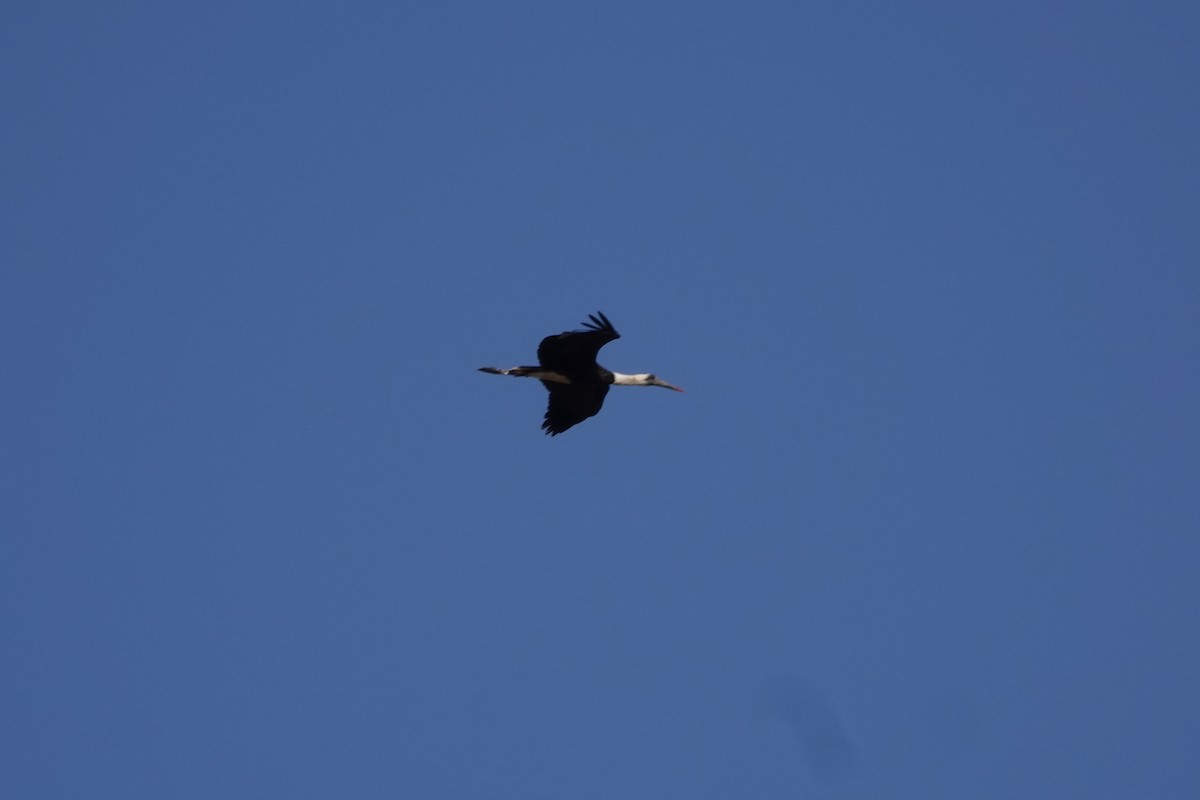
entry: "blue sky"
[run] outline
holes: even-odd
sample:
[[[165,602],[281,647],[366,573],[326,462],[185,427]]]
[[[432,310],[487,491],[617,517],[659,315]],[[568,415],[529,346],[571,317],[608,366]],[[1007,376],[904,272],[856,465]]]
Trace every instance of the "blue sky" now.
[[[1196,100],[1200,12],[1187,2],[1003,3],[7,3],[0,42],[6,124],[0,127],[0,324],[4,414],[0,429],[0,638],[0,795],[25,798],[828,798],[1195,797],[1200,784],[1200,587],[1200,322],[1200,107]],[[529,363],[540,337],[574,327],[600,308],[624,335],[600,359],[619,372],[653,371],[688,392],[614,388],[601,415],[551,440],[538,431],[546,395],[536,383],[481,375],[477,366]]]

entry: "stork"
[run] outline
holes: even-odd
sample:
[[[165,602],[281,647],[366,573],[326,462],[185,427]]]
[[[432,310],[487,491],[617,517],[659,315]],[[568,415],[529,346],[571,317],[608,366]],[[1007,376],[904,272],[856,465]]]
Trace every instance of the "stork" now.
[[[611,371],[598,364],[596,360],[599,348],[620,337],[604,313],[598,312],[583,323],[584,330],[568,331],[542,339],[537,352],[539,366],[519,366],[506,369],[481,366],[480,371],[492,374],[537,378],[549,392],[549,403],[542,426],[547,435],[556,436],[599,412],[610,386],[657,386],[680,392],[684,391],[649,373],[624,374]]]

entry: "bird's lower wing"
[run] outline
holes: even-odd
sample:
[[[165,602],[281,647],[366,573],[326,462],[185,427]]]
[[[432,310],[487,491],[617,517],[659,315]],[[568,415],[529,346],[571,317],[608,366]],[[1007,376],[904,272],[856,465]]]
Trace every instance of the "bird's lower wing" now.
[[[543,380],[543,385],[549,390],[549,401],[542,428],[548,435],[554,436],[595,415],[601,410],[608,389],[607,385],[588,386],[554,383]]]

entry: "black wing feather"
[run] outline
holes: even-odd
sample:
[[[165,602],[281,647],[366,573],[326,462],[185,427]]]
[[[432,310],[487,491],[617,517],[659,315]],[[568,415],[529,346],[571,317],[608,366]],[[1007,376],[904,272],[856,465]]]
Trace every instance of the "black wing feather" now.
[[[544,338],[538,348],[538,359],[541,366],[568,374],[580,369],[594,365],[599,349],[620,336],[606,316],[599,311],[583,323],[583,330],[570,331]]]
[[[566,384],[556,382],[542,381],[549,392],[549,401],[542,428],[548,435],[553,436],[565,431],[599,412],[609,388],[606,383]]]

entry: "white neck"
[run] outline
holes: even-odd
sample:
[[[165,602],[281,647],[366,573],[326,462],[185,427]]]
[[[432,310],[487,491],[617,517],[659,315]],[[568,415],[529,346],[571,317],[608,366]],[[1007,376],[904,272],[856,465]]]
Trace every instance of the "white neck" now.
[[[649,382],[650,374],[625,374],[613,372],[614,381],[614,385],[634,386],[644,386],[651,385]]]

